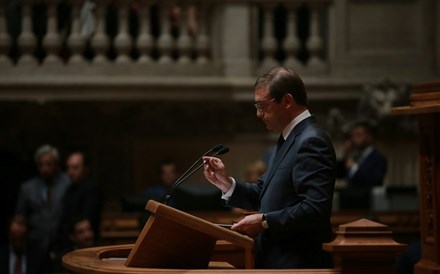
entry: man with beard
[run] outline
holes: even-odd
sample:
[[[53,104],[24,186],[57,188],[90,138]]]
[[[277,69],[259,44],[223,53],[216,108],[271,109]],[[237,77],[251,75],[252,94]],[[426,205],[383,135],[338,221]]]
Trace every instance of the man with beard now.
[[[345,145],[342,159],[338,161],[338,177],[345,177],[347,181],[348,186],[370,187],[383,185],[384,178],[387,170],[387,162],[385,157],[374,147],[375,135],[375,129],[373,125],[367,121],[360,121],[353,124],[350,134],[350,138]]]

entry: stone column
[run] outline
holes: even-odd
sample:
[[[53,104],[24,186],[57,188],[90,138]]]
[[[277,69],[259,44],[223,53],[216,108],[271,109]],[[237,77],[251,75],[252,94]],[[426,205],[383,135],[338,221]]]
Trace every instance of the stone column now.
[[[72,0],[72,21],[71,32],[68,38],[67,43],[70,50],[72,54],[69,60],[69,64],[85,64],[85,61],[82,55],[85,46],[85,42],[84,38],[80,35],[80,8],[84,1],[85,0]]]
[[[228,76],[247,76],[252,74],[252,69],[253,65],[251,61],[251,46],[257,47],[257,45],[252,45],[251,40],[251,10],[249,4],[245,3],[225,2],[224,5],[222,23],[223,27],[220,39],[221,47],[220,51],[223,58],[223,62],[224,74]]]
[[[17,63],[21,66],[23,65],[30,66],[37,66],[37,61],[33,54],[37,44],[36,37],[32,30],[32,11],[31,7],[34,2],[33,0],[22,0],[22,26],[20,35],[18,37],[18,44],[21,51],[21,55]]]
[[[0,65],[4,66],[6,63],[6,65],[10,65],[12,64],[8,56],[8,52],[10,48],[11,44],[11,38],[7,31],[6,27],[5,8],[5,0],[0,0]]]

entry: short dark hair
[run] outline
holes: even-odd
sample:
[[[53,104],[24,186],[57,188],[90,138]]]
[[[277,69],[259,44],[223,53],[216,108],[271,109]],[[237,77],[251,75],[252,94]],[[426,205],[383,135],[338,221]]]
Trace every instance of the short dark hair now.
[[[275,101],[280,102],[281,98],[286,94],[291,94],[295,101],[298,105],[307,106],[307,95],[305,89],[304,84],[300,77],[296,72],[291,69],[284,67],[277,67],[269,70],[258,77],[254,85],[254,89],[258,89],[267,86],[270,94]]]
[[[69,234],[74,234],[76,229],[76,225],[86,220],[90,222],[90,220],[84,216],[80,215],[77,215],[70,218],[68,224],[68,230]]]
[[[89,168],[91,164],[91,160],[89,156],[85,151],[79,150],[75,150],[70,153],[68,158],[74,154],[77,154],[81,155],[83,162],[83,166],[87,168]]]
[[[357,127],[361,127],[364,128],[367,133],[368,134],[374,137],[377,135],[377,126],[372,121],[368,120],[360,120],[353,122],[350,128],[353,129]]]

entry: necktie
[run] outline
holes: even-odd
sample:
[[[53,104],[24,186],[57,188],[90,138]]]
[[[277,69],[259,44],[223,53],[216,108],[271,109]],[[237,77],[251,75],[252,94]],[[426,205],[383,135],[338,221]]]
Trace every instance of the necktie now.
[[[285,141],[283,135],[281,134],[277,142],[277,146],[276,150],[277,154],[278,152]]]

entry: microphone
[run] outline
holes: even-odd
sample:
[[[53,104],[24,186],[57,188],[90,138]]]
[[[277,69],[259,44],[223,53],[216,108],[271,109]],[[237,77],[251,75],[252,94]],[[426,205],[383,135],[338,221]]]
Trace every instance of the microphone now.
[[[162,203],[166,205],[168,204],[170,198],[172,193],[176,187],[177,187],[188,178],[204,165],[204,163],[201,164],[194,169],[197,163],[201,161],[203,157],[213,153],[211,156],[215,156],[224,154],[228,152],[229,148],[222,144],[218,144],[214,146],[200,157],[179,177],[171,187],[169,190]]]

